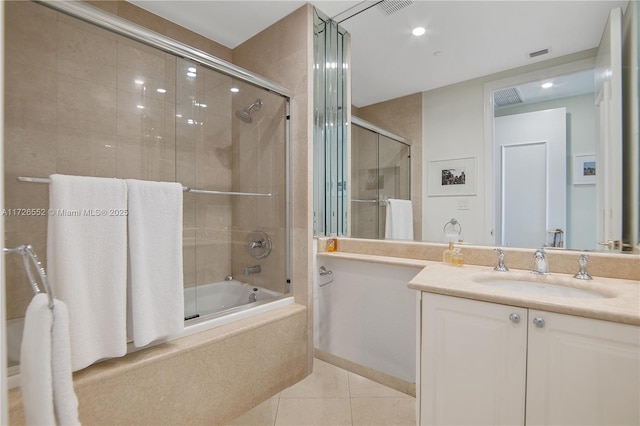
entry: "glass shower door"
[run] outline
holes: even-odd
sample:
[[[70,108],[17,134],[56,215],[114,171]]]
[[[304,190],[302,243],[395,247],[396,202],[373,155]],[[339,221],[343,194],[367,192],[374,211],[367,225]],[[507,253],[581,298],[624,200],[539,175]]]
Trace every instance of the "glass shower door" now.
[[[363,127],[355,125],[352,128],[351,167],[351,186],[352,190],[351,207],[351,237],[376,239],[380,238],[379,223],[379,206],[378,134]]]
[[[405,139],[391,134],[364,121],[354,117],[352,129],[351,156],[351,189],[352,190],[350,220],[351,229],[350,236],[358,238],[380,239],[385,237],[387,199],[410,199],[410,146]]]

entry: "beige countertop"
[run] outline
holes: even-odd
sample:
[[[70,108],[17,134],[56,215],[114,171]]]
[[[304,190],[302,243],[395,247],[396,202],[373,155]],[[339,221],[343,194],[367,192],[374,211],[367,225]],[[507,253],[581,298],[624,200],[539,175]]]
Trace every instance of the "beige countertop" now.
[[[548,275],[536,275],[524,270],[513,269],[507,272],[495,272],[491,267],[468,265],[456,267],[438,263],[433,263],[424,269],[411,280],[409,287],[415,290],[521,307],[579,316],[635,325],[640,325],[640,285],[639,281],[597,277],[589,281],[579,280],[568,274],[553,273]],[[539,284],[555,284],[595,292],[605,296],[601,298],[568,297],[526,293],[522,291],[497,288],[476,281],[495,280],[517,280],[532,281]]]

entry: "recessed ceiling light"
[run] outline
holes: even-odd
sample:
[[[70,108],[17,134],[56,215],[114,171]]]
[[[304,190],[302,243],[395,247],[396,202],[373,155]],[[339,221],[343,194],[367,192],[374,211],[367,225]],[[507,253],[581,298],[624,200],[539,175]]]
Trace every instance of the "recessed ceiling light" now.
[[[233,87],[229,90],[234,93],[240,92],[239,91],[239,89],[235,87]]]
[[[197,74],[193,72],[188,72],[186,75],[189,77],[196,77]]]
[[[166,89],[160,88],[158,88],[157,91],[159,93],[166,93]]]
[[[547,82],[541,85],[541,87],[545,89],[553,87],[553,83],[551,82]]]
[[[412,30],[412,34],[415,36],[421,36],[425,34],[426,33],[426,29],[423,27],[417,27]]]
[[[138,80],[134,80],[134,83],[138,85],[143,85],[144,83],[144,81],[142,80],[136,79]]]
[[[193,72],[195,73],[197,71],[195,67],[188,67],[187,70],[189,72]]]

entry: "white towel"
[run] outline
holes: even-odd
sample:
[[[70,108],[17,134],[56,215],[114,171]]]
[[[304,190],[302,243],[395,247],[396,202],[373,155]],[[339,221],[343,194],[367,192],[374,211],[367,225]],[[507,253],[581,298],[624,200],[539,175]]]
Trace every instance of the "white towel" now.
[[[126,352],[126,301],[127,259],[126,212],[127,206],[126,183],[120,179],[52,175],[50,187],[50,210],[47,243],[47,267],[51,284],[57,297],[66,303],[69,310],[72,369],[76,371],[104,358],[123,356]]]
[[[130,294],[128,332],[136,347],[144,346],[156,340],[181,333],[184,327],[183,265],[182,244],[183,189],[179,183],[156,182],[133,180],[127,180],[128,191],[129,261],[129,290]]]
[[[413,221],[412,204],[411,200],[392,199],[388,199],[387,210],[386,208],[385,239],[408,240],[413,240]]]
[[[21,351],[21,388],[26,424],[41,425],[78,425],[78,402],[74,390],[71,370],[67,306],[62,302],[56,299],[53,311],[48,306],[49,300],[46,294],[41,293],[36,295],[29,304],[25,316],[24,330]]]

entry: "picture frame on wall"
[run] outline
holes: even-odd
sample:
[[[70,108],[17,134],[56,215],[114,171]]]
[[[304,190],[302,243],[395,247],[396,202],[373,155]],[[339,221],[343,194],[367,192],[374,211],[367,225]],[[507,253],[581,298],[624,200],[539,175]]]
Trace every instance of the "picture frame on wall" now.
[[[428,173],[427,192],[429,196],[453,196],[476,195],[476,157],[467,157],[463,158],[447,159],[429,161],[428,168]]]
[[[596,185],[596,173],[597,171],[596,156],[591,154],[589,155],[575,155],[573,165],[573,185]]]

